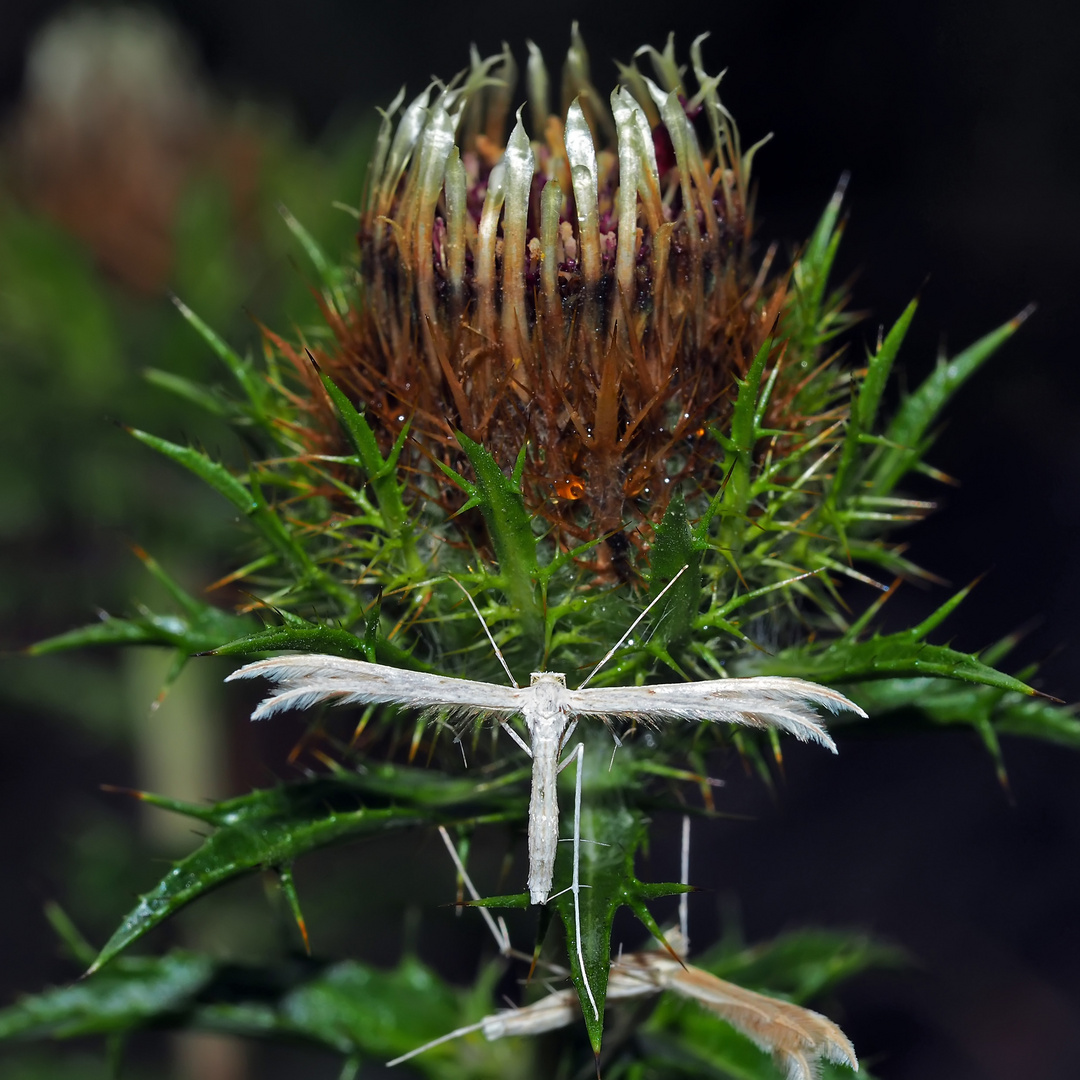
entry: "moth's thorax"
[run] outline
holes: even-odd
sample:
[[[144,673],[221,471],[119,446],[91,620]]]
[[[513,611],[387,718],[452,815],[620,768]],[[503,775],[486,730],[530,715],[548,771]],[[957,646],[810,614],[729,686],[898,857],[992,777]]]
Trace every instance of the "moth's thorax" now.
[[[564,689],[566,685],[566,677],[564,673],[556,672],[532,672],[530,676],[530,686],[536,686],[542,684],[554,684]]]
[[[532,699],[528,708],[524,710],[527,723],[534,734],[540,729],[548,729],[559,734],[569,719],[566,700],[567,692],[564,673],[554,672],[533,672],[530,678],[530,687]]]

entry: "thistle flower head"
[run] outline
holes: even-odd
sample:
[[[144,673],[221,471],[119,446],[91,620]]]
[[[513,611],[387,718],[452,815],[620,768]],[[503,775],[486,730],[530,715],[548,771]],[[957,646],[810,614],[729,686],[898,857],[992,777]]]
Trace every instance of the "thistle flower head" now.
[[[735,377],[744,372],[774,324],[783,298],[778,291],[764,304],[747,260],[751,221],[747,190],[753,149],[744,153],[733,121],[718,97],[719,77],[704,72],[700,38],[691,46],[692,85],[669,40],[664,52],[645,47],[652,73],[620,64],[620,85],[606,98],[592,84],[584,45],[575,27],[562,75],[560,106],[551,111],[551,79],[540,51],[530,42],[526,73],[527,103],[513,111],[518,71],[509,49],[483,60],[474,52],[469,69],[446,84],[435,81],[409,102],[401,92],[384,114],[360,221],[362,304],[334,320],[339,348],[319,363],[380,422],[388,442],[411,417],[416,443],[427,458],[458,465],[457,429],[507,464],[527,445],[523,482],[527,507],[554,523],[557,535],[583,540],[607,535],[613,556],[636,525],[659,519],[678,480],[708,476],[717,456],[707,425],[725,418]],[[453,499],[436,483],[436,498]]]

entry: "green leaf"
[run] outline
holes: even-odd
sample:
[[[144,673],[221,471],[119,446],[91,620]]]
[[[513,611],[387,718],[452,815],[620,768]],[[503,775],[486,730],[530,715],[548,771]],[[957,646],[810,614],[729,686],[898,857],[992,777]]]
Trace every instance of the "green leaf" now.
[[[1080,751],[1080,719],[1075,715],[1075,706],[1063,706],[1043,698],[1017,698],[1010,695],[999,702],[991,717],[995,729],[998,733],[1040,739]]]
[[[90,970],[97,970],[133,942],[188,903],[229,880],[255,870],[288,865],[305,852],[368,835],[425,824],[447,824],[470,820],[502,820],[521,816],[521,802],[500,790],[521,775],[515,774],[478,784],[470,779],[450,779],[437,773],[384,766],[361,775],[347,772],[259,791],[207,807],[187,804],[146,793],[138,793],[145,802],[207,822],[218,827],[195,852],[178,862],[131,910],[101,951]]]
[[[373,431],[363,416],[329,376],[319,371],[320,378],[334,405],[343,428],[357,455],[357,462],[367,475],[390,534],[402,542],[412,562],[418,562],[411,538],[411,525],[402,497],[404,486],[398,483],[396,472],[397,462],[408,434],[408,423],[404,426],[388,458],[383,458]]]
[[[793,331],[792,336],[803,350],[810,351],[834,334],[837,320],[834,313],[825,310],[825,291],[842,235],[842,226],[838,226],[839,216],[848,180],[846,172],[842,177],[802,254],[792,269],[793,293],[791,304]]]
[[[343,1051],[359,1050],[381,1060],[392,1058],[452,1029],[460,1014],[454,991],[431,970],[408,956],[397,969],[386,972],[349,960],[326,969],[319,978],[297,988],[283,998],[277,1012],[290,1029]]]
[[[229,370],[251,403],[253,416],[265,425],[266,421],[265,410],[267,387],[255,373],[252,364],[240,357],[238,353],[179,298],[173,294],[172,299],[179,312]]]
[[[877,494],[887,494],[921,458],[927,448],[926,433],[949,400],[970,376],[1012,336],[1034,310],[1030,306],[1000,327],[975,342],[951,360],[940,360],[935,369],[913,394],[906,399],[886,432],[886,439],[896,445],[884,453],[874,471],[872,487]]]
[[[1034,695],[1038,692],[1022,682],[983,663],[975,656],[944,646],[930,645],[923,640],[962,602],[973,586],[968,586],[953,596],[915,627],[888,635],[876,635],[865,641],[856,641],[854,631],[837,640],[792,647],[770,658],[752,657],[745,666],[746,672],[802,677],[827,684],[858,682],[870,679],[920,676],[945,678],[979,684],[1026,695]]]
[[[859,427],[865,431],[873,431],[881,399],[891,373],[892,367],[918,307],[919,300],[917,296],[907,306],[868,362],[867,370],[859,391],[857,412]]]
[[[387,972],[352,960],[329,965],[293,964],[261,968],[244,967],[177,950],[158,958],[120,958],[111,966],[71,985],[27,997],[0,1012],[0,1038],[66,1039],[79,1036],[121,1034],[153,1026],[179,1027],[250,1037],[309,1041],[343,1054],[361,1053],[386,1061],[452,1029],[460,1020],[463,1005],[459,994],[415,958],[406,956],[397,967]]]
[[[904,967],[910,961],[902,950],[875,940],[865,934],[814,929],[808,929],[785,934],[761,945],[733,951],[721,944],[695,960],[695,964],[719,977],[760,992],[782,994],[800,1004],[832,989],[843,982],[866,970]]]
[[[620,762],[612,761],[609,770],[603,729],[598,728],[586,734],[581,821],[579,912],[575,913],[573,892],[567,891],[572,883],[573,845],[562,843],[556,861],[552,900],[565,928],[570,968],[594,1054],[600,1051],[604,1025],[604,1012],[611,955],[611,934],[615,912],[627,904],[649,925],[651,920],[644,901],[689,890],[687,886],[641,883],[634,874],[635,854],[647,837],[647,819],[641,810],[626,806],[623,796],[633,772],[632,755],[625,747]],[[561,836],[573,836],[574,800],[572,795],[575,765],[564,769]]]
[[[804,678],[830,685],[858,682],[870,679],[921,676],[941,677],[984,685],[1032,696],[1037,692],[1021,681],[981,663],[976,657],[944,646],[935,646],[912,638],[908,631],[890,635],[877,635],[866,641],[857,643],[840,641],[821,646],[800,646],[785,650],[771,658],[754,657],[744,667],[740,665],[740,673],[778,674]]]
[[[675,492],[656,530],[655,540],[650,550],[651,572],[649,582],[649,600],[653,600],[663,587],[686,567],[685,571],[667,594],[662,609],[653,615],[654,639],[668,646],[684,641],[688,636],[701,602],[701,561],[706,545],[695,537],[690,528],[685,500],[680,490]]]
[[[158,959],[126,958],[111,969],[66,987],[51,989],[37,995],[26,997],[0,1012],[0,1040],[17,1036],[40,1038],[63,1038],[132,1030],[185,1007],[211,980],[215,964],[210,958],[185,952],[175,952]]]
[[[760,347],[744,379],[738,381],[739,390],[731,420],[730,444],[725,451],[725,485],[714,501],[725,519],[719,541],[722,546],[732,548],[748,506],[752,491],[751,479],[753,463],[753,452],[759,436],[757,425],[759,398],[762,377],[773,343],[770,337]],[[698,530],[706,527],[714,512],[711,506]]]
[[[1080,722],[1073,709],[1042,697],[1032,697],[989,686],[971,685],[944,679],[896,678],[867,683],[851,690],[874,719],[900,713],[910,713],[934,724],[988,724],[996,733],[1042,739],[1080,751]]]
[[[153,368],[145,368],[143,374],[148,383],[175,395],[180,398],[199,407],[211,415],[223,418],[233,414],[229,403],[220,392],[207,388],[195,381],[173,373]]]
[[[261,631],[231,641],[214,649],[215,655],[228,656],[248,656],[266,652],[285,651],[327,654],[353,659],[367,660],[367,654],[362,640],[346,630],[313,624],[302,626],[291,625],[268,627]]]
[[[344,629],[311,622],[291,612],[279,610],[285,625],[267,627],[260,631],[223,643],[212,650],[217,655],[228,656],[232,655],[245,656],[278,651],[292,651],[310,653],[321,653],[381,663],[410,670],[437,672],[437,667],[418,660],[409,653],[382,637],[378,636],[378,616],[376,608],[374,616],[365,622],[365,634],[363,639]]]
[[[269,545],[292,569],[301,584],[317,581],[327,592],[351,606],[354,600],[349,590],[317,567],[274,510],[265,500],[254,474],[249,476],[249,485],[245,485],[224,466],[214,461],[206,454],[191,447],[185,447],[137,429],[129,428],[129,432],[139,441],[188,469],[222,495],[247,517]]]
[[[524,464],[526,447],[522,447],[511,478],[505,475],[487,449],[458,431],[457,437],[476,474],[477,482],[473,484],[461,477],[456,478],[469,495],[471,504],[480,508],[496,553],[501,583],[529,636],[542,640],[542,617],[535,584],[539,576],[536,539],[525,508],[521,485],[521,471]]]
[[[852,390],[852,405],[840,458],[827,497],[828,511],[835,527],[847,546],[844,528],[838,516],[842,506],[846,503],[854,480],[864,472],[867,444],[865,436],[873,432],[879,406],[894,362],[918,306],[918,298],[911,301],[868,362],[866,374],[857,393]]]
[[[278,209],[286,225],[298,240],[322,279],[326,295],[338,312],[343,315],[349,311],[349,305],[342,286],[344,278],[343,268],[330,261],[314,238],[283,204],[279,203]]]
[[[193,596],[185,590],[150,555],[136,547],[135,552],[149,572],[159,582],[181,610],[182,614],[157,614],[144,610],[140,616],[128,619],[106,616],[96,623],[64,633],[31,645],[26,651],[32,657],[78,648],[140,644],[168,645],[174,647],[185,657],[214,650],[232,639],[251,633],[254,623],[251,617],[234,615]]]

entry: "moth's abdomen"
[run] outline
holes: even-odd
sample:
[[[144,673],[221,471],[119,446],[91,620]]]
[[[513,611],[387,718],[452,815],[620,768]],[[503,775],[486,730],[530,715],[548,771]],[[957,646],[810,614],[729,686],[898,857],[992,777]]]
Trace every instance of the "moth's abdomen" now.
[[[533,762],[528,831],[529,871],[528,884],[531,903],[542,904],[547,901],[551,888],[558,841],[559,815],[557,800],[558,743],[554,740],[534,738],[532,744]]]

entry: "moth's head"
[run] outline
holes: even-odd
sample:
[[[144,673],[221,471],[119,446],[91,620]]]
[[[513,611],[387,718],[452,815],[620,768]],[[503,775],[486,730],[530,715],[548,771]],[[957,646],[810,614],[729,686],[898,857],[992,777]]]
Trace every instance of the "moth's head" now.
[[[536,686],[542,684],[554,684],[562,688],[566,688],[566,678],[564,673],[554,672],[532,672],[530,678],[530,686]]]

